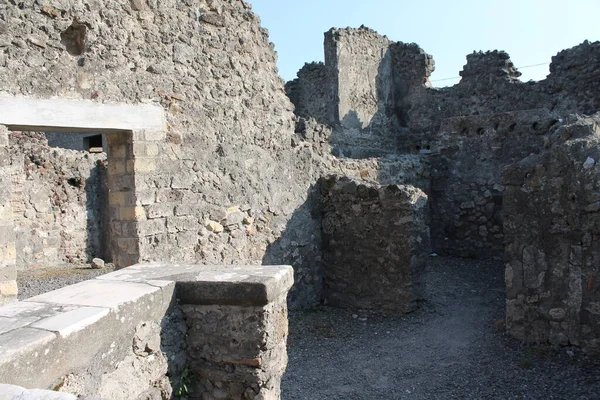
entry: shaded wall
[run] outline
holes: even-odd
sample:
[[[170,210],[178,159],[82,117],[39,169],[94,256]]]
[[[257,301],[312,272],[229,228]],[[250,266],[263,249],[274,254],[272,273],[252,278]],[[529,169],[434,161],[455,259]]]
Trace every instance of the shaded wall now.
[[[508,332],[519,339],[531,342],[549,342],[556,345],[576,345],[595,352],[600,351],[600,283],[598,279],[598,264],[600,260],[600,243],[598,235],[600,228],[600,186],[598,177],[600,173],[600,131],[597,120],[574,118],[569,123],[556,131],[555,145],[541,155],[528,157],[506,169],[502,178],[506,187],[504,211],[506,242],[506,280],[507,290],[506,319]]]

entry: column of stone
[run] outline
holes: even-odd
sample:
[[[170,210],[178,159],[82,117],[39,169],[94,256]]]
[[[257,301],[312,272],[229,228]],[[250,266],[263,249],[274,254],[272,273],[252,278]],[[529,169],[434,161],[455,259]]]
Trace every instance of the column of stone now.
[[[136,220],[141,217],[140,210],[136,208],[133,150],[133,141],[131,133],[107,134],[108,150],[108,178],[109,200],[110,239],[109,250],[112,260],[119,269],[139,262],[139,244]]]
[[[182,305],[189,328],[187,337],[188,365],[196,378],[194,394],[199,395],[207,399],[280,399],[280,382],[287,365],[287,355],[286,344],[288,331],[286,293],[264,306],[210,305]]]
[[[166,160],[160,161],[158,157],[160,145],[164,142],[166,135],[165,131],[133,131],[133,142],[132,148],[133,160],[128,166],[135,177],[135,213],[137,220],[137,230],[139,245],[139,252],[140,260],[144,261],[165,259],[164,237],[166,233],[167,219],[173,217],[173,206],[168,204],[159,204],[157,197],[157,189],[154,183],[156,177],[173,169],[173,164]]]
[[[5,126],[0,126],[0,305],[15,301],[18,292],[16,278],[16,256],[15,237],[13,219],[13,213],[11,205],[11,182],[10,159],[8,151],[8,130]]]

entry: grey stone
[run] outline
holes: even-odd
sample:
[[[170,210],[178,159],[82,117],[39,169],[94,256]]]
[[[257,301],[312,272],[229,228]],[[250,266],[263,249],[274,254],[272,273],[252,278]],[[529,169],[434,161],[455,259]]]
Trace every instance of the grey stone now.
[[[103,260],[100,258],[94,258],[93,260],[92,258],[91,267],[94,268],[99,269],[104,268],[105,264],[104,260]]]

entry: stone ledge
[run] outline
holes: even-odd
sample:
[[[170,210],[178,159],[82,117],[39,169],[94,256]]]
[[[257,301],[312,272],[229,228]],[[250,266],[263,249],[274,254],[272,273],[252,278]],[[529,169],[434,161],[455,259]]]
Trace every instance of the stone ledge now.
[[[169,313],[177,295],[181,303],[194,307],[213,306],[244,306],[260,315],[268,314],[272,304],[285,308],[285,297],[293,282],[293,272],[291,266],[226,266],[147,264],[138,264],[115,272],[31,298],[24,301],[0,307],[0,382],[30,388],[49,388],[69,374],[92,366],[99,371],[117,364],[130,346],[132,336],[140,323],[159,323]]]
[[[122,281],[151,284],[154,280],[175,282],[177,296],[182,304],[260,306],[267,304],[289,290],[293,283],[293,270],[291,266],[223,265],[197,265],[185,264],[169,265],[168,264],[139,264],[98,277],[98,280]]]

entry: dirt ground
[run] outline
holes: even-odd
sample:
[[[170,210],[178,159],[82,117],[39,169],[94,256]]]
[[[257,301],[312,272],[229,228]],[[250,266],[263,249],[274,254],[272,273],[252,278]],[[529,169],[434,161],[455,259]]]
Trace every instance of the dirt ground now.
[[[48,268],[39,268],[22,271],[18,271],[17,276],[17,282],[19,290],[18,299],[22,300],[66,286],[90,279],[100,275],[108,273],[114,270],[114,265],[108,263],[105,268],[97,269],[92,269],[89,264],[76,266],[70,265],[65,265]]]
[[[506,335],[504,329],[504,266],[500,261],[476,261],[442,257],[430,258],[426,276],[426,298],[419,310],[407,316],[387,317],[375,313],[336,309],[324,306],[290,314],[289,363],[282,385],[282,399],[570,399],[600,399],[600,357],[591,357],[574,348],[554,348],[542,345],[526,345]]]

